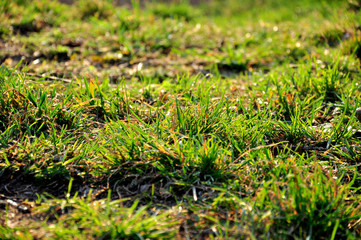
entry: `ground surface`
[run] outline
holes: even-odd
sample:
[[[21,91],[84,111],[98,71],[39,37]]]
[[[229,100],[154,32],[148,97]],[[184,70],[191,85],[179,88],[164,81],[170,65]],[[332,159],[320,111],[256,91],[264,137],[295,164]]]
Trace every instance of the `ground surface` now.
[[[131,8],[116,6],[105,0],[79,1],[67,6],[54,1],[35,0],[31,2],[18,0],[0,3],[0,179],[0,239],[302,239],[359,239],[361,232],[360,123],[355,109],[361,106],[360,64],[361,52],[361,28],[360,1],[243,1],[241,5],[237,0],[209,1],[193,5],[184,2],[139,4],[133,0]]]

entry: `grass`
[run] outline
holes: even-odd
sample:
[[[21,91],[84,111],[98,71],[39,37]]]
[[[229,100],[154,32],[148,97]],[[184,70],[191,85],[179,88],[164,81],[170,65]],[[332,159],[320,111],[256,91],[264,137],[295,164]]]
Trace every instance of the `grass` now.
[[[143,6],[133,0],[131,8],[116,6],[106,0],[78,1],[70,6],[54,1],[35,1],[17,0],[0,3],[0,101],[0,239],[9,239],[303,239],[360,239],[361,195],[360,156],[361,152],[360,129],[355,113],[361,102],[360,73],[360,16],[357,2],[337,1],[245,1],[241,4],[234,0],[212,1],[194,6],[185,1],[168,5],[154,1]]]

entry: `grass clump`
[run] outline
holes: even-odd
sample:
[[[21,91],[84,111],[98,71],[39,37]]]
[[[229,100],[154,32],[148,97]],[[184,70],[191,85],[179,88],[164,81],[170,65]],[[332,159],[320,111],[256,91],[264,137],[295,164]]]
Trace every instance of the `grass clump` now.
[[[51,1],[36,0],[31,4],[27,1],[7,1],[0,3],[1,18],[0,39],[0,239],[164,239],[264,239],[360,239],[360,185],[359,162],[361,150],[360,125],[356,111],[361,101],[358,15],[350,6],[356,4],[339,1],[245,1],[241,4],[234,0],[204,2],[193,6],[190,2],[150,3],[132,2],[132,7],[115,5],[113,1],[75,1],[71,6]]]
[[[203,14],[202,13],[201,10],[193,8],[189,3],[185,2],[181,3],[175,4],[156,4],[153,8],[153,14],[160,17],[165,18],[181,19],[186,21],[190,21],[193,20]]]
[[[109,18],[112,14],[113,16],[113,8],[112,1],[102,0],[96,0],[88,1],[80,0],[75,3],[78,7],[79,9],[78,15],[83,20],[91,18],[89,17],[94,17],[98,19],[104,19]]]
[[[358,209],[357,204],[353,206],[348,205],[346,199],[351,199],[354,197],[350,193],[350,188],[352,182],[340,188],[336,180],[324,174],[319,166],[316,166],[315,172],[311,175],[307,173],[307,179],[301,172],[296,170],[288,175],[289,183],[268,191],[263,190],[265,194],[260,196],[264,203],[269,201],[272,207],[268,208],[272,216],[272,222],[268,223],[271,231],[275,231],[272,226],[280,227],[283,223],[283,232],[290,237],[303,238],[310,237],[324,239],[335,239],[340,238],[355,237],[349,230],[349,224],[359,217],[356,209]],[[266,203],[267,207],[270,207],[269,203]],[[261,210],[264,207],[260,206]]]

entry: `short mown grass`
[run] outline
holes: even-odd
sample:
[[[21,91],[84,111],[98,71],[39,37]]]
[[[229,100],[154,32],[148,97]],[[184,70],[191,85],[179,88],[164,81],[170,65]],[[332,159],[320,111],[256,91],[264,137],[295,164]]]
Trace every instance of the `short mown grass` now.
[[[361,237],[360,123],[355,115],[356,109],[361,106],[360,67],[360,24],[358,2],[336,1],[245,1],[241,4],[234,0],[204,2],[194,7],[187,0],[180,3],[148,3],[144,6],[132,0],[132,7],[116,6],[107,0],[76,1],[70,6],[54,1],[17,1],[0,2],[0,189],[0,239],[317,239],[357,239]]]

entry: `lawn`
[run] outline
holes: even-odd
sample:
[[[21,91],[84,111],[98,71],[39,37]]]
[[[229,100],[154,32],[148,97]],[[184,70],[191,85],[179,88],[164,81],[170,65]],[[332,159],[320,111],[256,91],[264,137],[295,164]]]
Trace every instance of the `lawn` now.
[[[361,106],[361,0],[320,0],[218,0],[189,2],[133,1],[126,5],[115,5],[112,0],[75,0],[72,5],[43,0],[1,0],[0,8],[0,239],[361,239],[361,130],[360,113],[355,110]]]

